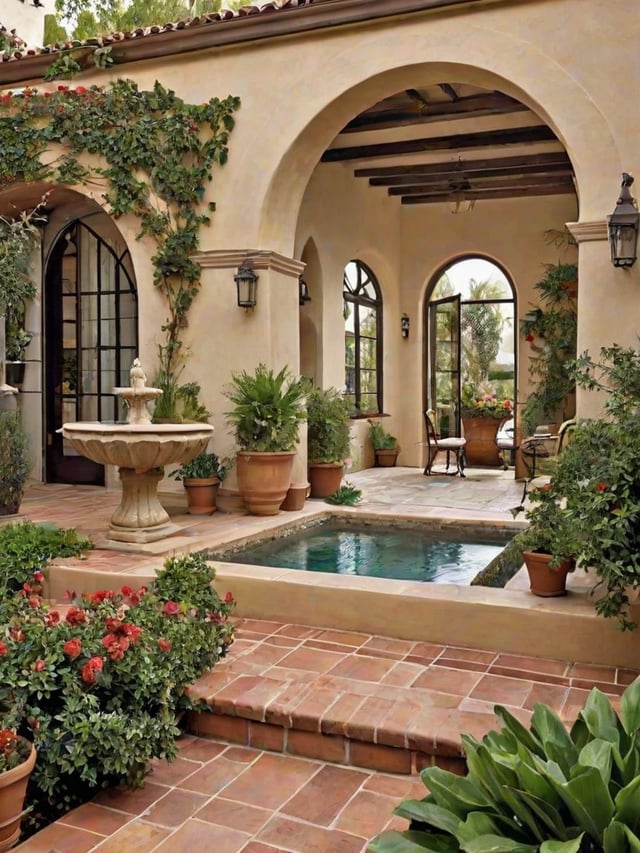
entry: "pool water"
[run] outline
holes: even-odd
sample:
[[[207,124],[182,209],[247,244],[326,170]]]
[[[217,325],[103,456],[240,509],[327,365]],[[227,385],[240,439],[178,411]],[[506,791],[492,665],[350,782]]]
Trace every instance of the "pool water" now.
[[[352,525],[336,522],[329,522],[302,530],[286,537],[248,546],[222,557],[225,561],[326,573],[428,582],[467,584],[505,548],[506,541],[480,537],[463,539],[458,532],[452,535],[439,530],[426,531],[416,527],[401,528],[388,526],[357,528]]]

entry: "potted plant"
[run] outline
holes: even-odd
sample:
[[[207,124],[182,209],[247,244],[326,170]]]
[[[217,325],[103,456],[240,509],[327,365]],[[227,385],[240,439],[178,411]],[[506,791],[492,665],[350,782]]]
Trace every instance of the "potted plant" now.
[[[369,419],[369,437],[372,443],[374,450],[376,467],[395,467],[400,450],[399,444],[397,438],[386,431],[380,422]]]
[[[529,575],[531,593],[544,597],[562,596],[566,593],[566,575],[575,569],[575,555],[579,552],[580,548],[575,529],[566,507],[561,504],[553,488],[554,484],[550,483],[529,493],[530,507],[525,511],[529,525],[527,529],[518,533],[514,538],[514,544],[521,549],[523,559]]]
[[[28,449],[28,436],[22,424],[19,412],[0,412],[0,516],[16,514],[19,509],[30,468],[30,463]]]
[[[181,464],[179,468],[171,472],[169,476],[178,481],[182,481],[187,497],[189,514],[210,515],[216,511],[216,497],[220,483],[224,480],[229,466],[227,460],[222,460],[214,453],[203,452],[190,461]]]
[[[461,413],[465,440],[465,460],[468,465],[498,466],[502,464],[496,440],[498,428],[501,422],[513,416],[513,404],[512,400],[501,397],[490,391],[478,391],[469,385],[462,388],[461,401]]]
[[[226,415],[227,421],[233,428],[236,441],[240,449],[236,460],[239,489],[249,512],[258,515],[272,515],[277,514],[290,486],[295,444],[299,441],[300,424],[305,418],[305,398],[308,391],[308,381],[301,377],[295,377],[286,366],[276,373],[261,362],[253,374],[243,371],[232,375],[231,386],[224,392],[234,406]]]
[[[323,498],[335,493],[340,486],[344,468],[344,463],[350,452],[350,408],[340,392],[335,388],[314,388],[308,393],[307,402],[309,479],[312,498]]]
[[[36,762],[37,753],[34,744],[11,728],[0,728],[0,851],[9,850],[19,839],[21,828],[21,821],[24,815],[23,808],[28,782]]]
[[[557,420],[564,421],[575,415],[575,381],[570,372],[570,362],[576,355],[577,325],[577,265],[559,263],[546,266],[545,276],[534,286],[540,297],[541,306],[532,306],[520,323],[520,335],[530,345],[529,374],[534,386],[522,409],[522,421],[525,434],[531,435],[539,424]]]
[[[24,317],[17,318],[12,310],[7,310],[5,321],[5,329],[6,333],[5,342],[5,377],[8,384],[21,390],[24,380],[26,365],[26,350],[32,340],[33,336],[23,328]]]

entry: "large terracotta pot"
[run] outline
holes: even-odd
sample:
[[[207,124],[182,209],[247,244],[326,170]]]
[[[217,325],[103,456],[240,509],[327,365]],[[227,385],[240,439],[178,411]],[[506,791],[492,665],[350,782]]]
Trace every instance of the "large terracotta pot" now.
[[[395,467],[399,451],[390,449],[388,450],[375,450],[375,457],[376,467]]]
[[[475,418],[463,418],[464,436],[466,440],[465,453],[466,465],[472,466],[476,465],[494,467],[501,465],[501,460],[496,441],[496,435],[500,420],[492,417],[477,417]]]
[[[553,597],[566,595],[566,576],[575,567],[575,561],[571,559],[566,560],[556,568],[551,568],[549,564],[552,559],[552,555],[541,553],[524,551],[523,556],[529,575],[531,593],[543,597]]]
[[[249,513],[257,515],[274,515],[278,513],[291,483],[291,474],[295,452],[239,452],[237,457],[236,468],[239,490]]]
[[[210,478],[186,478],[183,483],[187,495],[188,507],[188,513],[199,515],[203,514],[210,515],[216,511],[216,499],[220,481],[218,477],[212,477]]]
[[[310,463],[309,468],[310,497],[315,498],[323,498],[333,494],[339,489],[342,481],[343,471],[344,467],[342,463]]]
[[[37,754],[34,745],[26,761],[14,768],[0,775],[0,851],[9,850],[18,840],[20,833],[20,825],[23,814],[23,806],[29,777],[35,764]]]

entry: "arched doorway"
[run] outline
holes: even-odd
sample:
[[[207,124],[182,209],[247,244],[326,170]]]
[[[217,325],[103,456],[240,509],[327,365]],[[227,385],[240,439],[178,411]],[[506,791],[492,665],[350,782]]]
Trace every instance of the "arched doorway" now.
[[[426,310],[425,324],[426,356],[425,372],[426,380],[425,407],[435,411],[436,429],[441,436],[461,435],[461,419],[478,417],[488,422],[495,421],[495,434],[501,421],[505,423],[514,417],[515,384],[516,370],[515,302],[513,286],[501,268],[493,262],[481,257],[468,257],[450,263],[436,275]],[[516,429],[513,422],[509,429]]]
[[[123,419],[122,404],[112,392],[113,387],[129,384],[129,370],[138,348],[137,317],[137,298],[132,265],[128,249],[118,254],[108,237],[110,221],[102,215],[92,220],[92,228],[82,220],[75,220],[58,235],[47,256],[44,277],[44,333],[45,421],[46,434],[45,481],[52,483],[90,484],[105,485],[104,467],[78,455],[57,432],[63,423],[83,420],[111,422]]]

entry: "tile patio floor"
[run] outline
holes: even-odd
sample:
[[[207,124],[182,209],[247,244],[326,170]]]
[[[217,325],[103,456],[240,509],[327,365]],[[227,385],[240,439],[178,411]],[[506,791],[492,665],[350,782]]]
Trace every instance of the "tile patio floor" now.
[[[497,649],[472,649],[245,618],[239,621],[237,639],[228,657],[193,687],[215,713],[198,715],[194,730],[201,736],[185,735],[180,741],[180,756],[173,764],[157,761],[142,791],[106,791],[16,848],[24,853],[78,853],[82,851],[141,851],[241,853],[362,853],[371,838],[388,826],[405,827],[405,822],[391,816],[393,807],[403,798],[424,796],[416,771],[430,762],[454,768],[460,757],[459,731],[480,735],[493,725],[492,705],[504,704],[525,721],[536,701],[549,702],[565,720],[572,720],[591,686],[597,683],[615,702],[636,671],[503,654]],[[510,508],[518,504],[522,488],[507,473],[469,470],[469,478],[423,478],[420,471],[404,468],[359,472],[348,479],[364,490],[363,510],[394,514],[511,520]],[[100,550],[102,534],[119,493],[85,487],[39,486],[30,490],[20,512],[26,518],[53,521],[93,536],[98,548],[84,565],[124,574],[162,563],[161,553],[138,555]],[[184,514],[180,495],[166,502],[171,514],[186,525],[179,547],[194,550],[248,530],[263,530],[270,522],[231,513],[198,519]],[[315,512],[314,502],[308,500],[304,513]]]

